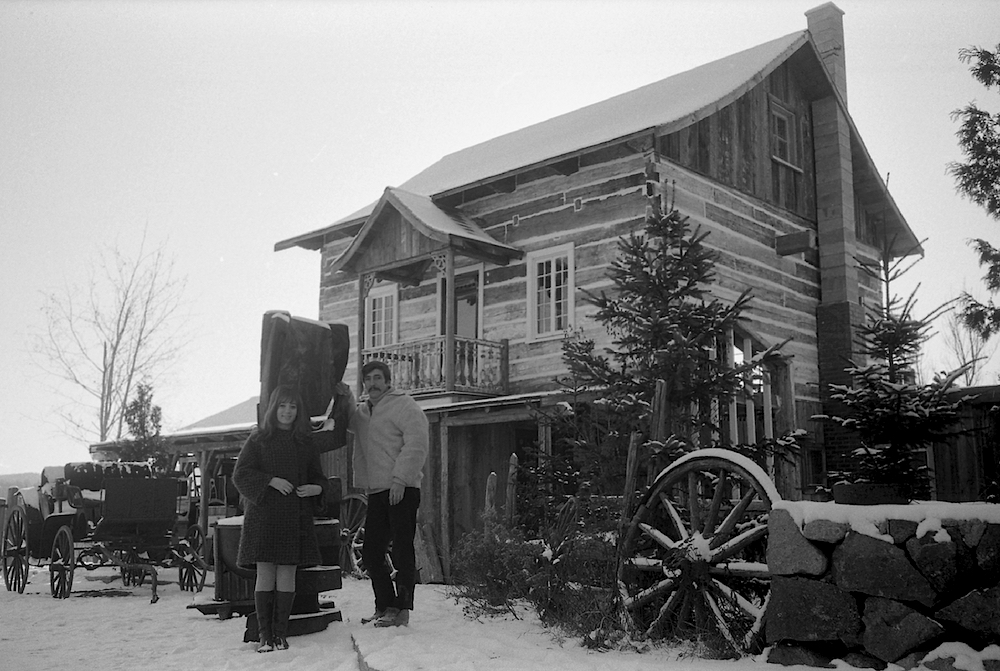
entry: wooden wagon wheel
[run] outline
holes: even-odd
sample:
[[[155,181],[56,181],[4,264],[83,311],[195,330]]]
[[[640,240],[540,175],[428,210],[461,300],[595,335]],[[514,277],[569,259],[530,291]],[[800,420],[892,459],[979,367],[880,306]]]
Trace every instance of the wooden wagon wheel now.
[[[764,471],[744,456],[724,449],[704,449],[685,455],[663,471],[643,498],[626,531],[621,547],[618,583],[626,622],[642,635],[652,638],[702,639],[719,637],[738,654],[753,654],[762,648],[761,629],[769,595],[770,581],[766,560],[767,517],[772,505],[780,497]]]
[[[49,570],[50,574],[50,590],[53,597],[63,599],[69,597],[71,592],[75,568],[74,543],[71,528],[64,525],[59,528],[54,538],[50,556]]]
[[[343,574],[360,574],[361,554],[363,539],[364,523],[367,510],[367,498],[361,494],[349,494],[340,502],[341,541],[340,558],[340,564]]]
[[[2,568],[4,583],[7,590],[22,593],[27,583],[28,571],[28,546],[25,519],[23,512],[19,509],[14,509],[8,517],[3,533],[3,547]]]
[[[204,560],[205,540],[205,535],[200,526],[196,524],[188,528],[185,538],[179,545],[179,586],[182,591],[192,591],[199,592],[203,589],[207,573],[207,565]]]

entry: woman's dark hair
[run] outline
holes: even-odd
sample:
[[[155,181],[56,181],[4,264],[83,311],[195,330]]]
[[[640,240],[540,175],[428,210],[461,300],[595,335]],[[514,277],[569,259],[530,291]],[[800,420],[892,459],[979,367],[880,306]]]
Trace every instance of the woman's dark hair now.
[[[295,404],[297,411],[292,427],[293,438],[299,441],[304,441],[308,439],[310,432],[309,416],[301,396],[297,389],[289,385],[280,385],[272,391],[268,403],[259,431],[260,436],[265,439],[271,437],[278,426],[276,415],[279,405],[287,401]]]
[[[362,368],[362,378],[368,375],[371,371],[376,370],[382,371],[384,380],[387,384],[391,382],[391,375],[389,367],[387,364],[380,360],[369,360]]]

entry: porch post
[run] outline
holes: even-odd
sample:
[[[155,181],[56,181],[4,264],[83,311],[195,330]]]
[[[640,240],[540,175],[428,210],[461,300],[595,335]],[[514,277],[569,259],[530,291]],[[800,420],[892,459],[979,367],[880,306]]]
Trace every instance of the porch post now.
[[[375,281],[375,277],[374,273],[359,274],[358,281],[358,289],[359,293],[358,304],[357,342],[356,391],[359,399],[363,391],[363,383],[362,372],[363,360],[362,356],[365,349],[365,322],[366,300],[368,294]]]
[[[450,246],[446,249],[445,262],[446,291],[445,302],[445,311],[446,317],[444,351],[443,355],[444,361],[445,390],[452,393],[455,389],[455,339],[456,325],[455,292],[454,251]]]
[[[439,494],[440,498],[441,530],[441,557],[443,573],[447,581],[450,577],[451,529],[451,516],[450,505],[449,445],[448,438],[449,428],[447,424],[447,412],[440,414],[438,425],[439,429],[440,453],[440,489]]]

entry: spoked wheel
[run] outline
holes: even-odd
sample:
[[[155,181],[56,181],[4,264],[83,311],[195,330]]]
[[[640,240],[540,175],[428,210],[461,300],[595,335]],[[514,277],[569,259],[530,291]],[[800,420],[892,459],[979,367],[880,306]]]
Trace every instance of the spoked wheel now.
[[[146,576],[146,571],[133,565],[141,562],[135,549],[130,549],[120,554],[120,559],[123,563],[120,569],[123,586],[127,587],[132,586],[142,586]]]
[[[626,621],[641,635],[651,638],[714,640],[732,648],[736,654],[754,654],[762,649],[762,623],[769,596],[770,578],[766,563],[767,517],[773,503],[780,498],[764,471],[740,454],[720,449],[705,449],[686,455],[664,470],[642,500],[631,521],[622,544],[618,581]]]
[[[21,509],[14,509],[9,516],[3,532],[3,545],[2,568],[4,583],[7,590],[22,593],[27,583],[28,571],[28,548],[25,517]]]
[[[363,540],[364,523],[367,510],[367,501],[365,496],[361,494],[350,494],[341,501],[340,508],[341,538],[341,550],[340,563],[343,574],[361,574],[361,551]]]
[[[49,568],[50,572],[50,590],[53,597],[62,599],[69,598],[72,588],[75,566],[74,543],[71,529],[67,526],[61,526],[57,532],[54,538],[50,556]]]
[[[196,524],[189,527],[184,539],[179,545],[178,552],[180,564],[179,569],[179,585],[181,590],[198,592],[202,591],[206,579],[207,565],[204,560],[205,536],[200,526]]]

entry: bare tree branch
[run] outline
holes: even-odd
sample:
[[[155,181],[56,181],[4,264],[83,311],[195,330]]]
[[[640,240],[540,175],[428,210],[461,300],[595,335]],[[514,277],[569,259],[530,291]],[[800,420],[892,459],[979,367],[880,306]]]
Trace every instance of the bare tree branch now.
[[[963,374],[961,379],[966,386],[975,386],[981,373],[996,351],[997,343],[990,343],[988,338],[978,331],[966,325],[961,312],[953,312],[949,314],[945,330],[942,334],[945,345],[952,358],[951,363],[956,368],[970,364]]]
[[[174,261],[163,244],[149,249],[145,233],[134,255],[123,252],[116,243],[100,248],[88,268],[88,280],[84,287],[65,284],[61,291],[44,294],[44,329],[32,336],[31,349],[36,364],[46,375],[59,397],[52,410],[59,419],[64,432],[74,438],[91,442],[120,439],[125,431],[125,410],[138,383],[142,381],[154,382],[164,373],[186,343],[184,309],[185,279],[176,277]]]

